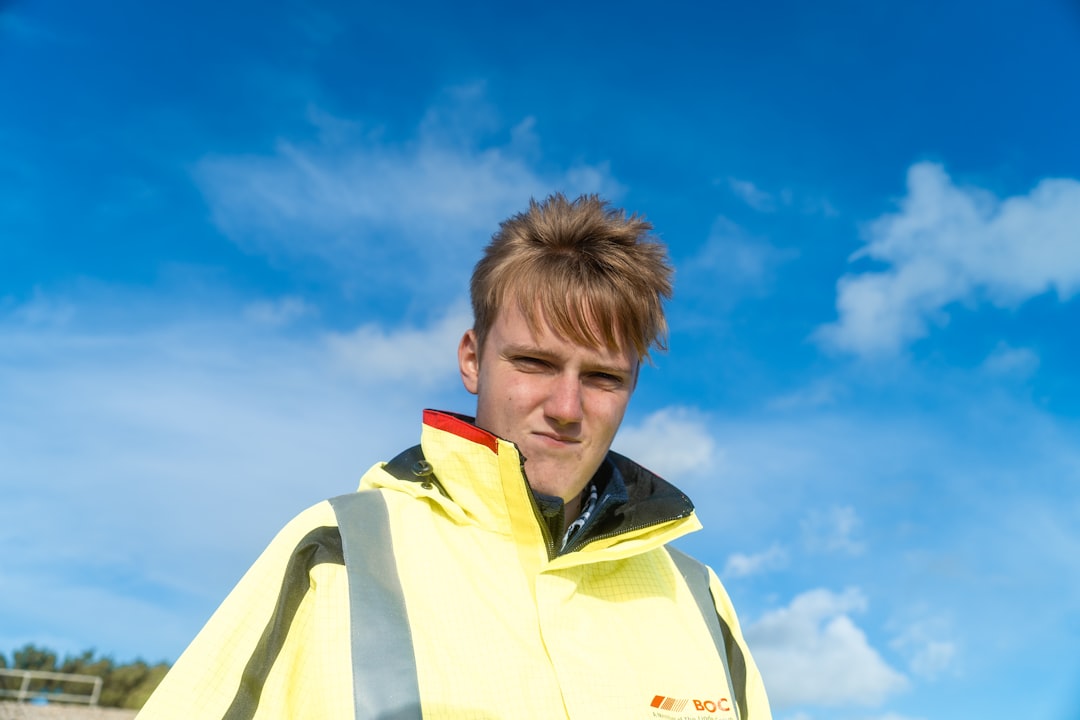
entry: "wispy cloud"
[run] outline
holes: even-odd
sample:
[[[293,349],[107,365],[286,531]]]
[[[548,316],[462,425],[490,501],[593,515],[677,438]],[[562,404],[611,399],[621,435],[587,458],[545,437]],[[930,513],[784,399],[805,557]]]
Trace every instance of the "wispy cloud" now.
[[[718,307],[729,307],[748,297],[761,297],[770,291],[778,266],[798,256],[795,250],[776,246],[764,238],[753,236],[728,218],[721,216],[714,221],[707,239],[694,254],[679,263],[679,281],[683,294],[698,297],[705,302],[710,315],[715,315]]]
[[[257,324],[278,327],[284,327],[310,316],[316,315],[318,311],[316,307],[302,298],[293,296],[279,298],[258,300],[247,305],[244,309],[245,318]]]
[[[883,714],[876,713],[869,715],[862,713],[850,715],[850,720],[922,720],[921,716],[915,717],[892,712],[887,712]],[[798,711],[789,715],[781,715],[777,716],[778,720],[823,720],[826,718],[837,718],[837,714],[833,711],[817,716],[804,711]]]
[[[30,19],[23,13],[17,11],[17,3],[12,0],[0,0],[0,36],[7,36],[12,39],[30,43],[36,43],[46,41],[54,41],[59,39],[54,31],[46,26]]]
[[[952,623],[939,614],[935,615],[924,606],[904,608],[900,613],[907,619],[899,624],[899,632],[889,645],[897,651],[907,657],[910,671],[915,676],[932,680],[954,669],[959,647],[953,637]]]
[[[740,198],[750,207],[761,212],[774,212],[777,208],[777,200],[772,194],[761,189],[751,181],[729,177],[727,181],[729,187],[734,194]]]
[[[730,555],[725,563],[721,578],[739,578],[780,569],[786,566],[788,562],[788,552],[778,544],[774,544],[766,550],[755,554],[747,554],[737,553]]]
[[[297,298],[209,308],[195,319],[177,317],[171,307],[158,307],[147,320],[101,321],[116,309],[96,306],[97,298],[41,298],[0,315],[0,482],[6,493],[0,508],[0,538],[5,546],[22,548],[0,568],[0,585],[13,591],[0,598],[6,628],[23,627],[29,636],[0,636],[3,648],[51,636],[59,649],[75,651],[108,641],[106,651],[174,658],[277,528],[300,509],[323,498],[352,490],[367,467],[416,441],[421,407],[469,403],[451,362],[464,317],[457,309],[425,326],[386,328],[370,323],[352,332],[332,332],[267,321],[250,307],[276,307],[287,316],[310,304]],[[145,297],[119,298],[127,306],[154,304]],[[65,620],[73,601],[79,606],[80,622]],[[77,311],[54,313],[55,307],[74,307]]]
[[[834,506],[825,510],[815,509],[810,511],[800,523],[806,548],[812,552],[841,553],[856,555],[865,551],[865,545],[855,537],[863,523],[852,506]]]
[[[785,412],[824,407],[835,404],[846,395],[847,389],[834,378],[821,378],[815,380],[807,386],[799,388],[769,400],[768,407],[773,410]]]
[[[899,212],[882,216],[867,227],[867,244],[852,259],[865,258],[887,264],[887,269],[848,273],[837,282],[837,321],[819,328],[815,336],[825,348],[865,356],[891,355],[928,334],[932,325],[943,325],[948,322],[949,306],[957,302],[973,308],[985,303],[1001,307],[1015,307],[1032,297],[1051,290],[1066,300],[1080,288],[1080,182],[1072,179],[1044,179],[1030,193],[1000,200],[982,188],[957,186],[939,164],[919,163],[909,168],[906,197],[901,201]]]
[[[801,195],[789,188],[772,191],[765,190],[753,181],[728,176],[721,184],[726,184],[729,190],[751,208],[762,213],[774,213],[780,210],[795,211],[807,215],[818,215],[826,217],[832,217],[838,214],[828,199],[822,196]]]
[[[457,369],[456,347],[466,329],[472,326],[472,312],[463,302],[449,308],[445,316],[431,327],[386,329],[377,324],[365,324],[347,333],[328,333],[325,341],[334,361],[344,372],[356,374],[363,378],[378,378],[380,382],[393,381],[405,381],[420,387],[435,387],[453,377]]]
[[[1035,374],[1040,364],[1040,359],[1038,355],[1033,349],[1024,347],[1013,347],[1002,340],[985,359],[980,367],[981,371],[991,377],[1025,379]]]
[[[713,469],[721,459],[716,449],[703,415],[689,408],[673,407],[656,411],[645,418],[639,425],[621,428],[613,445],[613,449],[628,455],[644,466],[665,477],[675,479],[690,473],[697,473],[703,469]]]
[[[315,259],[358,293],[391,293],[430,300],[441,293],[462,288],[477,251],[505,217],[526,207],[530,197],[541,198],[556,190],[574,195],[592,191],[616,198],[622,190],[603,163],[539,172],[534,161],[540,141],[528,117],[506,131],[496,110],[487,100],[482,84],[448,89],[429,110],[410,140],[391,142],[379,131],[313,111],[312,122],[318,131],[314,139],[281,139],[272,154],[207,156],[198,165],[194,174],[210,205],[215,223],[227,236],[246,249],[282,260]]]

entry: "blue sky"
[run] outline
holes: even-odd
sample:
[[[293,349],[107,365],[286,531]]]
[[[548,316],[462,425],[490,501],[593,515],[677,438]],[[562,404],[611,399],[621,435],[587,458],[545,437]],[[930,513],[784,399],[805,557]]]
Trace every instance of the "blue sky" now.
[[[1064,720],[1080,716],[1080,340],[1080,142],[1080,7],[1074,2],[595,3],[536,6],[301,2],[77,3],[0,1],[0,540],[0,651],[34,642],[72,653],[90,647],[119,658],[174,659],[276,530],[302,507],[351,489],[368,466],[415,442],[421,408],[473,409],[456,376],[454,348],[467,323],[466,277],[498,220],[553,191],[599,193],[654,222],[678,266],[669,351],[646,369],[616,446],[680,484],[695,500],[707,528],[682,545],[717,568],[735,601],[781,720],[944,720],[1012,714]]]

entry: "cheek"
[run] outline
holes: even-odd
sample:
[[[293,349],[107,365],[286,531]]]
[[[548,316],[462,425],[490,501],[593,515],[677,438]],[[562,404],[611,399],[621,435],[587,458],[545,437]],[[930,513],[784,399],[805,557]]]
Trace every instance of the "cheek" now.
[[[528,382],[512,376],[494,373],[485,378],[485,382],[480,385],[483,389],[478,398],[478,413],[483,415],[490,422],[498,425],[501,431],[505,432],[526,416],[535,405],[536,388]]]
[[[545,395],[544,389],[540,380],[528,375],[512,374],[503,378],[499,389],[499,394],[509,406],[523,409],[540,403]]]
[[[629,397],[605,395],[595,399],[591,406],[591,413],[599,425],[603,427],[608,435],[613,436],[621,424],[623,418],[628,405]]]

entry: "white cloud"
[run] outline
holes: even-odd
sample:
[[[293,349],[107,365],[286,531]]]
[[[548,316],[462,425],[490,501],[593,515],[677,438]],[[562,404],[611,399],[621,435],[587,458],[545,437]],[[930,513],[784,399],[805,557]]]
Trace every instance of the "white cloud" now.
[[[746,635],[764,677],[769,679],[770,700],[779,708],[801,705],[841,706],[850,705],[872,706],[882,704],[890,695],[908,688],[909,682],[906,677],[888,665],[870,645],[865,634],[852,620],[848,613],[866,610],[866,599],[856,588],[837,594],[825,589],[816,589],[800,594],[787,607],[769,612],[746,629]]]
[[[778,544],[774,545],[762,552],[750,555],[736,553],[729,556],[724,566],[722,577],[727,578],[743,577],[771,571],[786,567],[788,560],[788,555],[785,549]]]
[[[1062,301],[1074,295],[1080,285],[1080,182],[1072,179],[1044,179],[1029,194],[1000,200],[980,188],[958,187],[938,164],[918,163],[908,170],[908,192],[897,213],[885,215],[867,226],[867,244],[851,259],[868,258],[889,265],[885,270],[846,274],[837,284],[838,321],[818,328],[816,339],[827,348],[867,356],[895,354],[911,342],[927,335],[931,324],[944,325],[948,320],[948,308],[958,302],[974,308],[985,302],[1000,307],[1015,307],[1032,297],[1053,290]]]
[[[853,555],[861,554],[865,549],[865,545],[853,537],[861,527],[862,521],[852,506],[830,507],[825,510],[811,510],[800,523],[802,529],[804,542],[808,550],[815,552],[842,553]]]
[[[280,139],[272,155],[204,157],[194,174],[209,203],[215,224],[231,239],[249,250],[283,261],[315,259],[359,294],[420,298],[425,302],[463,287],[472,264],[502,219],[527,207],[530,197],[542,198],[557,190],[573,195],[592,191],[616,199],[622,191],[605,164],[583,165],[539,173],[533,161],[539,145],[530,118],[503,134],[498,114],[485,99],[482,85],[451,89],[428,111],[411,140],[390,142],[383,134],[314,110],[311,116],[319,131],[315,140]]]
[[[648,416],[637,427],[623,427],[619,432],[613,445],[613,449],[629,456],[642,465],[670,480],[688,473],[698,473],[705,469],[713,469],[720,458],[703,417],[689,409],[676,407],[662,409]]]

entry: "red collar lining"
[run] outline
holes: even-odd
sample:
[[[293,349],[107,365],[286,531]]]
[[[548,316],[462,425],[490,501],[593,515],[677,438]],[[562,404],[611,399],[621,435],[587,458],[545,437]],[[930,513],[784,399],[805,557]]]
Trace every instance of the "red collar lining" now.
[[[493,452],[498,453],[498,439],[492,434],[457,416],[436,410],[426,409],[423,414],[423,420],[424,424],[439,430],[449,432],[469,441],[485,446]]]

